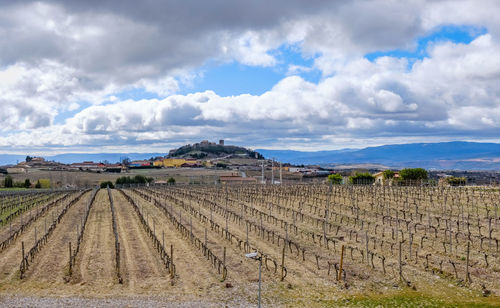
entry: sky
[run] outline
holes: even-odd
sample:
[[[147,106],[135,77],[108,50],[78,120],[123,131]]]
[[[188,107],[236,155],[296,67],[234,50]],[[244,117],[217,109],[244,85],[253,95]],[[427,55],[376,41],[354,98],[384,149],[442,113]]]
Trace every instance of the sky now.
[[[308,151],[418,142],[465,141],[500,142],[500,1],[493,0],[325,1],[274,0],[154,1],[111,0],[63,1],[0,1],[0,153],[52,154],[74,152],[167,152],[172,148],[206,139],[255,148],[304,150]]]

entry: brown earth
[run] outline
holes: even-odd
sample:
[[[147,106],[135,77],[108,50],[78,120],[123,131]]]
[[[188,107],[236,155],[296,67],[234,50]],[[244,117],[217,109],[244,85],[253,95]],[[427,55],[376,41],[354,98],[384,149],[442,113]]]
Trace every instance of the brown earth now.
[[[111,210],[108,195],[106,190],[100,190],[97,194],[87,222],[87,227],[85,232],[73,275],[73,282],[83,284],[97,292],[99,289],[111,287],[116,280],[115,273],[115,260],[114,237],[112,227]]]
[[[148,293],[154,290],[162,289],[165,281],[169,275],[163,264],[153,248],[151,241],[147,236],[131,204],[126,201],[123,196],[116,191],[113,191],[113,195],[116,211],[117,227],[119,236],[122,265],[122,274],[125,286],[127,286],[129,291],[140,293]]]
[[[14,280],[19,278],[19,266],[21,262],[22,250],[22,245],[23,241],[26,254],[34,244],[35,240],[35,229],[38,239],[45,234],[45,230],[49,227],[53,220],[58,216],[64,206],[60,204],[51,209],[33,223],[12,243],[7,247],[4,251],[0,252],[0,257],[2,261],[0,264],[0,281],[3,286]],[[8,234],[9,225],[5,225],[1,231]],[[15,221],[20,223],[21,219]],[[67,204],[67,200],[64,204]]]

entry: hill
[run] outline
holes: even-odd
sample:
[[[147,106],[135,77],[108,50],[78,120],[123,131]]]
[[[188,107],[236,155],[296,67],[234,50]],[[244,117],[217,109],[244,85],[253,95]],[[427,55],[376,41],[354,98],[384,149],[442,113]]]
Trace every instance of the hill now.
[[[169,151],[169,157],[176,158],[188,158],[201,159],[208,158],[206,159],[225,157],[246,157],[258,159],[263,159],[263,156],[259,153],[249,149],[242,147],[230,145],[225,145],[222,143],[217,144],[212,142],[202,141],[202,142],[193,144],[189,144],[173,150]]]

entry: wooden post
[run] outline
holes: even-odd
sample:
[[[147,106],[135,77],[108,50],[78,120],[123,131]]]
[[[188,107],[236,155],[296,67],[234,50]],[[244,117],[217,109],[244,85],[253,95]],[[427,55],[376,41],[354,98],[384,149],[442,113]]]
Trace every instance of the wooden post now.
[[[162,229],[162,243],[163,249],[165,249],[164,236],[164,232]]]
[[[262,213],[260,215],[260,229],[261,237],[264,238],[263,228],[263,224]]]
[[[226,263],[226,248],[224,245],[223,254],[223,267],[225,267]]]
[[[285,244],[285,247],[288,243],[288,224],[289,223],[285,222],[285,238],[286,240],[284,244]]]
[[[69,242],[69,274],[71,277],[72,273],[72,258],[71,260],[72,255],[71,242]]]
[[[342,245],[341,250],[341,255],[340,259],[339,270],[338,274],[337,281],[341,281],[342,277],[343,264],[343,260],[344,256],[345,247],[346,246]]]
[[[284,279],[284,269],[285,255],[286,245],[284,245],[282,253],[281,271],[281,281],[285,280]]]
[[[399,245],[399,276],[401,282],[403,280],[402,271],[402,243],[400,240]]]
[[[173,245],[171,243],[170,251],[171,265],[170,270],[171,268],[170,273],[170,278],[173,279],[174,277],[174,273],[173,269],[174,265]]]
[[[365,243],[366,259],[366,263],[369,264],[368,255],[369,249],[368,245],[369,247],[369,240],[368,233],[369,232],[365,231]]]
[[[325,217],[325,220],[323,222],[323,237],[325,245],[326,247],[327,243],[326,227],[327,222]]]
[[[249,241],[248,228],[248,221],[246,221],[246,240],[247,246],[249,245]]]
[[[471,280],[469,270],[469,263],[470,245],[470,241],[468,241],[467,244],[466,265],[466,282],[471,283]]]
[[[22,241],[22,263],[21,261],[23,270],[21,273],[21,280],[22,278],[23,273],[25,270],[25,265],[26,267],[25,262],[25,254],[24,241]]]
[[[207,246],[207,228],[205,228],[205,233],[204,242],[206,248]]]

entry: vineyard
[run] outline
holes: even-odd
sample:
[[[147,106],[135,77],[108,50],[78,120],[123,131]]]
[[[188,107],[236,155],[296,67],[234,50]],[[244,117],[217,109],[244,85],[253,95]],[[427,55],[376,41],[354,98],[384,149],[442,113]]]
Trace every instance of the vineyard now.
[[[0,196],[0,294],[109,297],[126,296],[167,296],[169,301],[200,300],[212,303],[224,302],[230,305],[255,304],[258,278],[258,262],[244,256],[255,251],[262,261],[263,299],[264,305],[321,306],[348,305],[353,299],[404,295],[413,298],[428,298],[433,304],[459,303],[499,305],[500,289],[500,189],[492,187],[406,187],[359,185],[244,185],[177,186],[173,185],[116,189],[71,190],[9,193]]]

